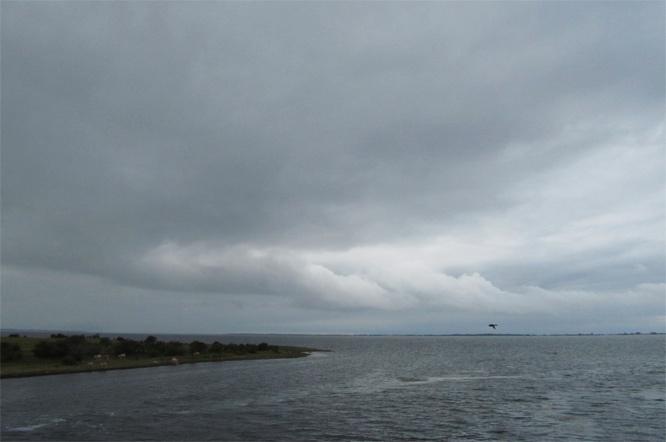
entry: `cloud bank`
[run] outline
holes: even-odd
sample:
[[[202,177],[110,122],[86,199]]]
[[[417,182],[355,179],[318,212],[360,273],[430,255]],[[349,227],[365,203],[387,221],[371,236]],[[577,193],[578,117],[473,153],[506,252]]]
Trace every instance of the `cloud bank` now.
[[[570,3],[141,3],[6,3],[2,15],[2,327],[205,332],[485,332],[487,321],[509,323],[506,332],[663,331],[665,274],[664,5],[658,2]]]

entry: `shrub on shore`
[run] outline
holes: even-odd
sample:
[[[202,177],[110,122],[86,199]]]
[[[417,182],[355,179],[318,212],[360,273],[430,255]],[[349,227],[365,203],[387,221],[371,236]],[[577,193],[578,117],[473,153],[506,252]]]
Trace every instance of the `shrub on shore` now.
[[[36,344],[32,351],[35,356],[39,358],[52,359],[56,359],[68,357],[71,360],[80,361],[84,358],[91,357],[100,352],[103,348],[100,343],[96,340],[87,339],[84,335],[74,335],[64,338],[56,338],[59,340],[47,340],[41,341]]]
[[[18,360],[22,358],[22,352],[21,347],[17,344],[11,344],[7,342],[2,342],[0,350],[0,362],[4,362]]]

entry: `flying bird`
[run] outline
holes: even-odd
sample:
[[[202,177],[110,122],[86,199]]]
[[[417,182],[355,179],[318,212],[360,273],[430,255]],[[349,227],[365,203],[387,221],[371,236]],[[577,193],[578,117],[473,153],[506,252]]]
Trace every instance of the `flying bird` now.
[[[496,326],[497,328],[498,324],[489,324],[489,327],[493,327],[491,328],[496,329]]]

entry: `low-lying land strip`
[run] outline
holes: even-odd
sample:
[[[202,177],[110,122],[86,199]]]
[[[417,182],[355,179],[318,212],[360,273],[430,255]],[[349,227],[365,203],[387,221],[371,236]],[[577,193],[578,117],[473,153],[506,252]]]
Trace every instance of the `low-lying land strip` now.
[[[151,335],[142,342],[121,337],[114,338],[78,335],[67,336],[59,334],[46,338],[40,338],[13,336],[0,338],[1,348],[0,378],[9,378],[139,368],[194,363],[260,359],[291,358],[307,356],[311,352],[320,350],[312,348],[270,345],[266,343],[254,344],[223,344],[216,342],[208,344],[196,340],[186,344],[176,341],[163,342]]]

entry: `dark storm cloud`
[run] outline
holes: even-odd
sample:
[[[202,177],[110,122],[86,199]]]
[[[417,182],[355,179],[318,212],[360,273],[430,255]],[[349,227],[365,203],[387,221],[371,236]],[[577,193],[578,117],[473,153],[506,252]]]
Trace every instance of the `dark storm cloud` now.
[[[664,81],[664,5],[658,2],[570,3],[216,3],[9,3],[2,5],[2,265],[100,276],[111,282],[149,289],[234,294],[285,294],[303,305],[327,308],[404,307],[446,286],[453,305],[478,290],[498,291],[484,276],[512,290],[531,285],[552,289],[621,286],[663,282],[663,231],[663,206],[654,206],[662,192]],[[416,273],[451,272],[458,275],[422,290],[389,283],[382,259],[357,264],[352,252],[392,244],[409,260],[423,255],[426,244],[458,235],[459,262],[437,255]],[[565,234],[619,205],[643,219],[597,224],[613,228],[601,242],[566,255],[553,248],[558,234],[563,248],[577,243]],[[641,175],[641,185],[619,196],[612,175],[631,181],[628,168]],[[582,197],[573,205],[548,187],[562,188],[574,180]],[[485,257],[474,251],[488,229],[496,231]],[[588,175],[586,158],[594,158],[611,176]],[[527,255],[539,255],[536,244],[556,256],[536,260],[526,272]],[[627,147],[627,158],[615,161],[610,148]],[[639,238],[625,233],[641,222],[648,226]],[[594,181],[609,184],[595,194]]]

